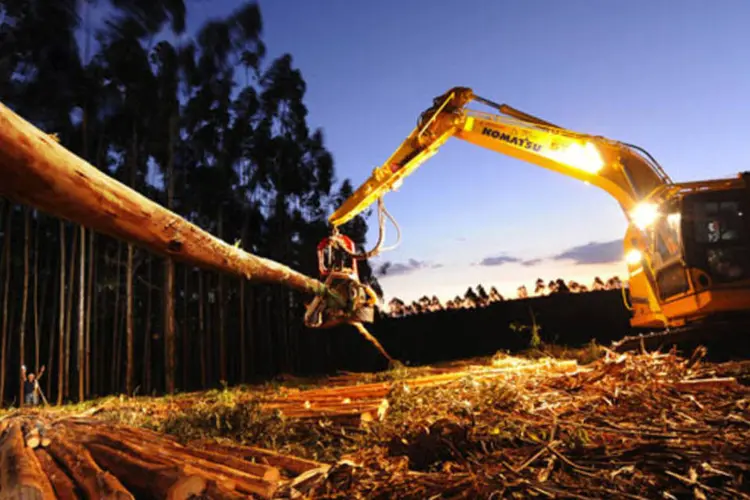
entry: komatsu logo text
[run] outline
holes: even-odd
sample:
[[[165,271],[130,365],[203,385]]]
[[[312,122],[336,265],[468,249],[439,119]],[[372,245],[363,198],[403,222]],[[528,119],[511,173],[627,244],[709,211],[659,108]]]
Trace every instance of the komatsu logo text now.
[[[502,133],[496,130],[494,130],[488,127],[483,127],[482,134],[508,143],[509,144],[519,146],[517,147],[528,149],[537,152],[541,151],[542,147],[541,145],[523,138],[517,137],[507,133]]]

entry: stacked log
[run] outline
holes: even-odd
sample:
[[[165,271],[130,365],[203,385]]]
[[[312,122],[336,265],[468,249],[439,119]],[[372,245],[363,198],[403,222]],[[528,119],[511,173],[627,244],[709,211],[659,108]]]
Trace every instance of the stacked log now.
[[[254,498],[272,498],[280,485],[312,470],[325,470],[326,465],[316,462],[283,455],[270,450],[209,442],[186,446],[167,436],[147,430],[85,417],[59,418],[55,420],[20,415],[0,420],[0,463],[0,498],[47,499],[75,499],[79,498],[120,500],[149,498],[172,499],[206,498],[219,499]]]

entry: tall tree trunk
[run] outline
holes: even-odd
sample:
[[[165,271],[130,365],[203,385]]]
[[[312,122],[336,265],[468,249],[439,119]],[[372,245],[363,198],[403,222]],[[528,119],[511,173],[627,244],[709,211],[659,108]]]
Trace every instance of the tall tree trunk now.
[[[213,273],[209,271],[205,274],[207,296],[206,307],[206,320],[205,349],[207,377],[210,385],[215,381],[214,358],[213,330],[215,326],[214,320],[213,307],[215,300],[215,296],[212,289],[212,281]]]
[[[148,266],[148,278],[149,286],[147,292],[147,306],[143,339],[144,343],[144,353],[143,376],[144,385],[146,394],[151,394],[152,387],[151,378],[151,362],[152,326],[152,312],[153,292],[149,287],[153,280],[153,260],[149,257]]]
[[[58,375],[57,404],[61,405],[63,401],[64,391],[64,374],[65,362],[64,364],[65,346],[65,269],[67,264],[66,259],[65,228],[65,221],[59,220],[60,236],[60,279],[59,310],[58,363]]]
[[[245,296],[245,280],[240,280],[239,287],[239,316],[240,356],[240,380],[243,384],[246,380],[247,373],[246,370],[246,350],[247,350],[245,321],[246,319]]]
[[[38,245],[41,222],[41,215],[37,210],[36,215],[36,221],[34,233],[34,261],[32,275],[33,273],[33,296],[32,301],[35,348],[34,349],[34,371],[38,374],[40,367],[40,353],[41,331],[41,324],[39,315],[38,286],[39,262],[39,245]]]
[[[124,379],[122,375],[123,369],[123,353],[126,349],[126,336],[121,334],[117,351],[117,358],[115,361],[116,370],[115,377],[115,381],[118,392],[123,392],[125,388]],[[124,309],[119,319],[119,329],[121,332],[125,332],[126,324],[126,315]]]
[[[73,315],[73,303],[75,286],[76,255],[78,251],[78,239],[75,229],[73,225],[71,234],[72,242],[72,249],[70,259],[70,265],[68,279],[68,292],[66,308],[65,338],[65,342],[64,393],[64,397],[70,397],[70,369],[71,347],[71,327]]]
[[[92,362],[92,394],[100,395],[106,392],[104,382],[105,378],[105,366],[111,361],[105,359],[106,352],[107,338],[111,338],[111,335],[107,335],[106,338],[98,336],[98,332],[102,329],[108,331],[106,327],[108,316],[109,307],[107,290],[104,286],[100,292],[94,289],[93,300],[94,321],[92,327],[92,332],[91,337],[92,343],[91,347],[93,355],[91,358]],[[97,277],[101,274],[108,279],[106,268],[101,266],[102,258],[97,259]],[[100,251],[96,253],[106,256],[106,250],[100,242]]]
[[[54,372],[55,349],[57,333],[56,329],[57,323],[57,317],[59,313],[59,302],[61,295],[59,292],[59,286],[60,273],[54,273],[55,278],[52,289],[50,291],[50,295],[53,299],[52,316],[49,326],[48,360],[47,365],[49,375],[46,380],[46,392],[48,396],[52,396],[52,375]],[[50,271],[50,276],[52,276],[52,264],[48,268]],[[43,296],[42,307],[42,311],[44,311],[44,298]],[[53,252],[48,252],[49,256]]]
[[[240,380],[244,383],[247,379],[247,329],[246,325],[247,317],[246,305],[247,301],[246,296],[246,285],[245,280],[239,280],[239,308],[240,312],[239,325],[240,347]],[[246,211],[246,216],[244,217],[241,230],[240,241],[243,248],[245,248],[246,242],[249,219],[249,215]]]
[[[247,303],[245,319],[246,317],[246,347],[249,351],[246,355],[246,381],[249,374],[254,374],[255,362],[255,324],[256,287],[251,287],[247,289],[246,305]]]
[[[85,399],[85,395],[84,391],[85,387],[85,361],[84,357],[85,339],[85,298],[86,294],[85,283],[86,258],[85,233],[85,228],[82,224],[80,227],[80,247],[79,274],[79,289],[78,312],[78,328],[77,351],[78,389],[78,398],[81,402]]]
[[[228,383],[227,372],[227,357],[226,342],[225,319],[224,283],[225,276],[223,272],[218,274],[217,294],[218,324],[219,346],[219,374],[220,380],[224,383]],[[218,237],[222,240],[224,236],[223,217],[223,209],[220,205],[218,217]]]
[[[133,300],[133,268],[134,246],[132,243],[128,243],[127,248],[126,290],[126,376],[125,391],[127,395],[132,395],[134,386],[134,373],[133,369],[134,355],[134,345],[133,347],[134,336],[133,319],[134,321]]]
[[[0,405],[4,403],[4,399],[7,352],[6,350],[8,334],[8,310],[11,270],[11,246],[12,224],[13,206],[7,201],[5,205],[6,214],[4,228],[4,249],[3,253],[4,275],[3,309],[2,318],[2,344],[0,348]]]
[[[166,258],[165,265],[163,298],[164,306],[164,345],[165,367],[165,389],[168,394],[174,393],[175,387],[175,316],[174,293],[175,271],[174,261],[170,258]],[[174,210],[174,151],[177,116],[173,113],[170,117],[168,127],[169,142],[167,151],[168,155],[166,169],[167,204],[167,210]]]
[[[19,367],[25,364],[25,341],[28,306],[29,272],[30,233],[31,229],[30,224],[31,209],[25,205],[24,210],[24,272],[23,283],[22,306],[21,317],[19,329]],[[24,403],[23,392],[23,378],[19,378],[19,407],[22,407]]]
[[[95,241],[96,233],[92,231],[89,234],[89,249],[88,253],[89,257],[87,289],[86,294],[86,317],[85,344],[84,349],[85,353],[84,358],[84,377],[85,385],[84,390],[87,397],[91,395],[91,341],[92,319],[93,286],[95,277],[96,267]]]
[[[274,303],[273,302],[274,297],[271,290],[266,291],[264,299],[264,307],[265,327],[267,334],[269,355],[268,356],[268,374],[273,375],[278,372],[278,359],[275,355],[276,348],[274,340],[277,338],[278,330],[278,322],[273,321],[274,317],[272,313]]]
[[[189,372],[188,368],[190,365],[190,340],[189,317],[188,309],[190,300],[189,285],[189,274],[191,270],[190,266],[184,265],[184,276],[183,293],[184,297],[183,302],[182,340],[182,390],[188,390],[189,384]]]
[[[38,357],[35,361],[36,365],[35,371],[39,371],[41,359],[41,332],[44,331],[47,308],[47,300],[50,295],[54,296],[56,293],[56,273],[53,274],[53,251],[45,251],[46,256],[44,266],[43,276],[47,277],[43,282],[41,289],[41,302],[39,306],[35,305],[38,311],[38,320],[37,324],[39,332],[38,350],[39,352]],[[39,230],[42,224],[41,213],[37,211],[37,226],[35,246],[38,254]],[[55,322],[55,309],[53,300],[53,307],[49,309],[53,315],[51,326],[54,328]],[[48,364],[47,368],[50,374],[53,373],[51,368]],[[51,379],[48,375],[47,380]]]
[[[134,387],[134,315],[133,306],[134,302],[133,291],[133,266],[134,244],[128,241],[127,251],[126,290],[126,395],[132,395]],[[134,122],[133,127],[133,132],[132,155],[130,163],[130,187],[135,189],[137,167],[138,141],[138,137]]]
[[[122,244],[118,239],[118,245],[117,256],[115,266],[116,272],[114,298],[113,331],[112,356],[110,382],[110,391],[114,393],[118,388],[116,379],[117,371],[117,362],[119,351],[120,340],[119,335],[119,316],[120,294],[121,257],[122,249]]]
[[[201,389],[205,389],[207,385],[207,372],[205,336],[205,322],[204,309],[205,305],[204,292],[204,272],[202,269],[198,269],[198,290],[199,306],[198,310],[199,320],[199,339],[200,359]]]
[[[168,258],[164,260],[164,278],[163,299],[164,313],[163,317],[164,321],[164,349],[165,363],[164,367],[165,383],[165,389],[166,393],[170,394],[174,393],[175,387],[174,374],[175,376],[175,322],[174,299],[174,284],[175,267],[172,259]]]

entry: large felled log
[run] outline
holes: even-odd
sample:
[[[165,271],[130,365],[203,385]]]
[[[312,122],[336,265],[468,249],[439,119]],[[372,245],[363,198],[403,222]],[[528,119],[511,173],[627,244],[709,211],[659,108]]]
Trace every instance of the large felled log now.
[[[31,449],[25,446],[22,429],[19,424],[13,424],[2,441],[0,463],[2,468],[0,475],[0,499],[40,500],[55,498],[54,490]]]
[[[186,500],[195,495],[199,495],[205,490],[207,482],[204,478],[198,475],[189,473],[185,468],[178,465],[165,464],[159,464],[141,459],[103,445],[91,444],[88,448],[96,462],[117,476],[132,491],[148,497],[159,498],[167,500]]]
[[[151,431],[122,426],[117,426],[117,434],[124,436],[127,441],[136,444],[150,446],[156,445],[176,455],[197,457],[238,470],[269,481],[277,481],[281,479],[280,471],[274,467],[268,465],[249,462],[231,454],[223,453],[217,453],[213,451],[200,449],[199,447],[188,448],[162,435],[152,435]],[[113,436],[111,427],[107,432],[99,432],[107,436]]]
[[[36,449],[34,452],[43,471],[50,481],[52,485],[58,500],[77,500],[79,496],[74,483],[68,475],[63,471],[45,449]]]
[[[323,294],[327,289],[322,283],[271,260],[252,255],[224,242],[105,174],[68,150],[5,106],[0,105],[0,194],[17,202],[78,223],[102,233],[143,246],[158,254],[172,257],[183,262],[244,277],[250,280],[278,283],[306,292]]]
[[[195,446],[199,446],[212,451],[223,453],[232,453],[236,456],[240,456],[246,459],[254,459],[285,470],[295,474],[301,474],[309,470],[321,468],[324,464],[310,460],[278,453],[270,450],[248,446],[229,444],[223,444],[205,440],[195,442]]]
[[[269,481],[253,475],[247,472],[203,459],[186,452],[180,452],[170,448],[151,443],[136,443],[122,435],[115,437],[95,431],[88,435],[86,445],[100,444],[111,447],[136,456],[148,457],[173,464],[185,464],[191,472],[216,481],[222,484],[229,489],[235,489],[247,494],[253,494],[266,498],[271,498],[278,487],[277,481]]]
[[[70,442],[62,432],[51,433],[51,443],[47,449],[56,460],[63,465],[66,471],[88,498],[95,499],[130,500],[134,500],[133,496],[116,477],[99,467],[89,452],[83,447],[76,443]]]

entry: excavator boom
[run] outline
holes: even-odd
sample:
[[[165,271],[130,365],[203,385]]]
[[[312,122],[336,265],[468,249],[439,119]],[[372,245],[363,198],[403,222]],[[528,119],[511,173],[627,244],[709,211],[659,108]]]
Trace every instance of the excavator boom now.
[[[628,214],[636,205],[672,182],[657,163],[640,152],[635,147],[602,137],[570,131],[504,105],[498,105],[487,99],[476,97],[470,89],[457,87],[436,99],[433,107],[422,113],[418,124],[398,148],[328,219],[335,228],[347,222],[367,208],[386,193],[399,186],[402,181],[436,153],[449,138],[455,137],[474,144],[569,176],[602,188],[615,198]],[[496,108],[504,114],[493,114],[465,108],[473,100]]]

